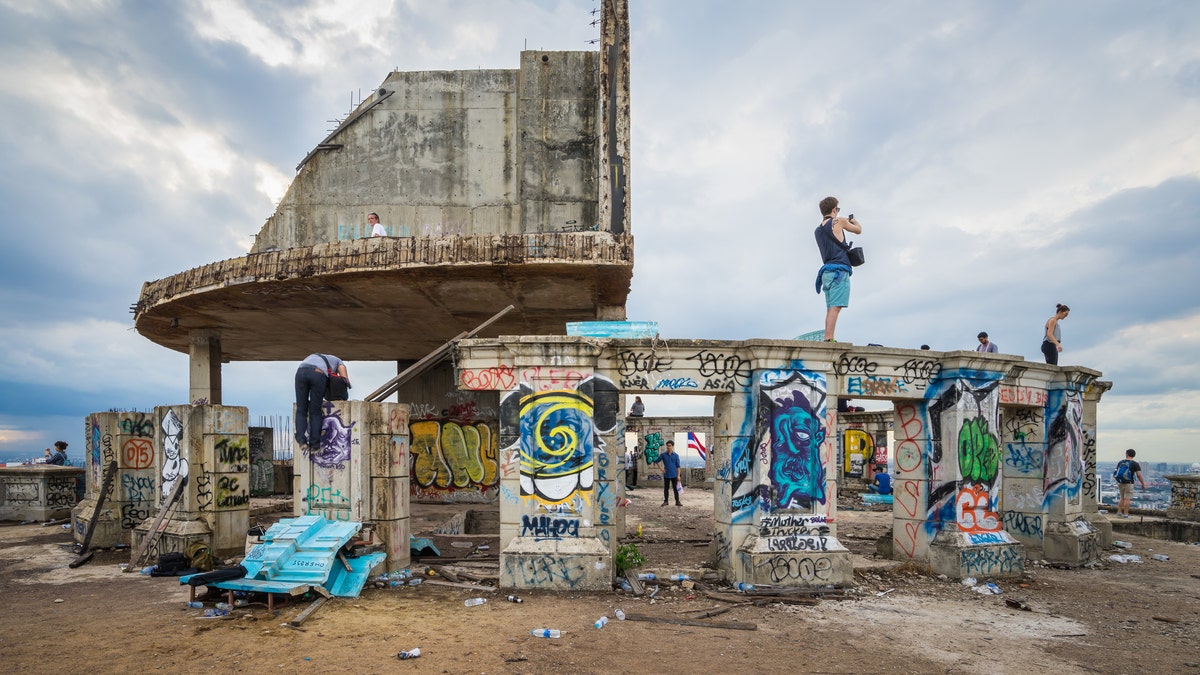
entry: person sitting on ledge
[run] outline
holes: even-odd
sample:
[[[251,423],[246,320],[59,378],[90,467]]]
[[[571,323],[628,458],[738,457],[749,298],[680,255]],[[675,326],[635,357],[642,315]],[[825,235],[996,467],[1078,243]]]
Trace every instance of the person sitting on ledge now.
[[[639,396],[635,396],[635,400],[630,409],[628,417],[643,417],[645,408],[644,404]]]
[[[869,487],[870,492],[875,494],[888,495],[892,493],[892,478],[887,472],[887,466],[880,465],[877,469],[874,480]]]
[[[54,443],[55,451],[46,461],[46,464],[53,465],[63,466],[67,464],[67,460],[66,449],[68,445],[65,441],[58,441]]]

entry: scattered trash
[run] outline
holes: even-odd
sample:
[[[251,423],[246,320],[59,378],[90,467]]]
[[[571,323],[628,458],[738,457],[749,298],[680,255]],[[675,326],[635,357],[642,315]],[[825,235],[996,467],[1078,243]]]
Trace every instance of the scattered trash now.
[[[202,602],[196,601],[190,601],[186,603],[186,607],[192,609],[203,609],[204,605]]]
[[[549,638],[560,638],[562,633],[557,629],[552,629],[536,628],[531,630],[531,634],[536,637]]]
[[[63,603],[64,601],[64,599],[60,598],[54,600],[54,603]]]
[[[660,586],[655,586],[651,591],[648,596],[652,599],[654,599],[657,594],[660,590]]]
[[[603,616],[594,622],[595,628],[600,629],[604,627],[608,622],[608,616]]]
[[[471,598],[464,601],[464,605],[468,607],[483,605],[487,602],[487,598],[478,597],[474,598]]]
[[[1132,544],[1128,542],[1117,540],[1112,541],[1113,546],[1114,546],[1126,549],[1132,548]]]
[[[976,586],[977,580],[973,577],[967,577],[961,580],[962,585],[972,587]]]
[[[1114,562],[1123,564],[1130,563],[1142,563],[1141,556],[1131,554],[1125,555],[1119,555],[1115,554],[1108,556],[1107,559]]]
[[[641,523],[639,523],[637,529],[637,537],[642,538],[643,536],[643,527]]]
[[[221,602],[217,602],[214,607],[219,610],[223,610],[227,612],[234,607],[229,603]]]
[[[397,655],[398,659],[404,660],[421,657],[421,652],[420,648],[415,648],[410,650],[400,651]]]
[[[674,574],[669,576],[669,580],[678,582],[692,580],[691,576],[686,574]]]
[[[1010,598],[1005,599],[1005,603],[1008,607],[1025,611],[1032,611],[1032,609],[1025,603],[1021,601]]]
[[[490,550],[490,546],[489,545],[483,544],[484,545],[480,545],[475,549],[481,551],[486,551]]]
[[[230,615],[228,610],[211,608],[205,610],[202,615],[205,618],[217,618]]]
[[[515,595],[508,595],[506,599],[512,603],[523,603],[523,599]]]
[[[875,594],[876,597],[882,597],[894,591],[896,589],[894,588],[890,588],[890,589]]]
[[[999,586],[993,582],[989,582],[986,586],[991,592],[993,594],[1002,594],[1003,592]]]
[[[637,573],[637,578],[642,581],[653,580],[657,580],[657,575],[653,573]]]
[[[1157,561],[1164,562],[1169,561],[1169,556],[1162,554],[1154,554],[1151,558]]]
[[[622,609],[617,608],[619,609],[615,609],[614,613],[616,617],[619,621],[624,621],[626,618],[626,616]]]
[[[734,584],[735,590],[742,592],[752,591],[756,587],[752,584],[743,582],[739,582]]]
[[[451,547],[460,548],[471,548],[475,546],[473,542],[459,541],[455,541],[451,543]]]

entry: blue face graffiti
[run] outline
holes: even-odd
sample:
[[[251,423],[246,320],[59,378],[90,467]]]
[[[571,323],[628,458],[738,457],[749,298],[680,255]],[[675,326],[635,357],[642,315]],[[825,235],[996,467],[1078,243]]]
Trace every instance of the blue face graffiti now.
[[[825,394],[823,381],[796,372],[779,383],[769,383],[765,377],[760,389],[756,447],[761,447],[767,441],[771,450],[769,475],[772,498],[769,502],[770,509],[810,508],[826,502],[826,470],[820,458],[820,447],[827,435],[823,424]]]

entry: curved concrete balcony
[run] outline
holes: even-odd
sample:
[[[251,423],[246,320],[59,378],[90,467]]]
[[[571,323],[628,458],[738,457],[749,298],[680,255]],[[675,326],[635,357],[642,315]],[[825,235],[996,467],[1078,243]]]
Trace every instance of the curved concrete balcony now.
[[[598,232],[560,232],[531,234],[359,239],[258,253],[205,265],[145,284],[133,309],[136,330],[147,339],[176,351],[189,353],[189,335],[210,331],[220,339],[222,361],[298,360],[315,351],[327,351],[349,360],[408,360],[421,358],[461,332],[472,329],[511,303],[516,308],[486,330],[487,335],[563,335],[567,321],[622,320],[633,271],[633,236]]]

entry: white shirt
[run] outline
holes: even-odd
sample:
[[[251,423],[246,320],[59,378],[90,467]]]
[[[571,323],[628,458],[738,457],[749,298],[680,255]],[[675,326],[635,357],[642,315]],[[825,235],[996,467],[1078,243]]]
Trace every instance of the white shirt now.
[[[378,222],[373,225],[371,236],[373,237],[384,236],[388,236],[386,229]]]

